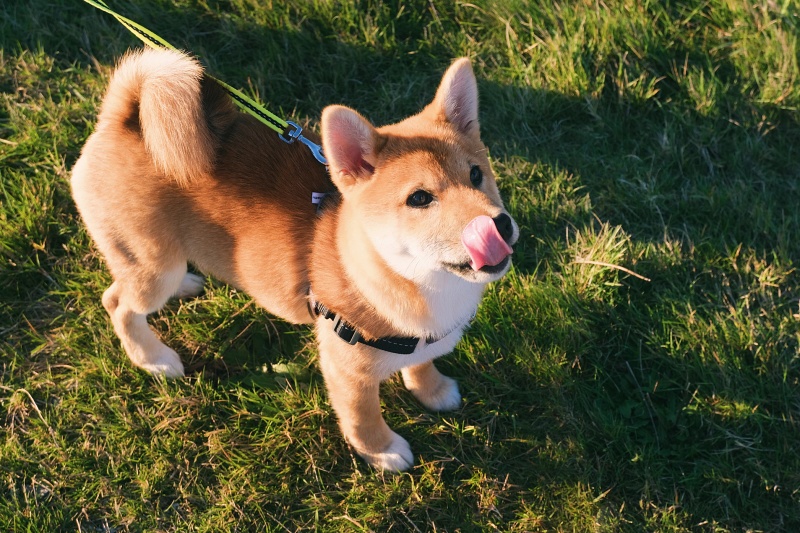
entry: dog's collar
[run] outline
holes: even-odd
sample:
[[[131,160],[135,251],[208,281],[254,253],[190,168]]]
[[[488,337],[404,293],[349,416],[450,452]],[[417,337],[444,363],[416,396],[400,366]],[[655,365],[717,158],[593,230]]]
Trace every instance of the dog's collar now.
[[[341,339],[351,345],[361,343],[387,352],[405,355],[412,354],[423,339],[419,337],[384,337],[373,340],[364,339],[356,327],[342,318],[339,314],[335,313],[315,298],[309,285],[308,294],[308,309],[313,319],[319,316],[333,321],[333,330]],[[443,339],[461,327],[467,327],[475,317],[477,313],[477,308],[465,323],[460,324],[438,338],[428,337],[424,339],[426,345],[431,345]]]
[[[357,328],[342,318],[339,314],[332,311],[323,304],[315,299],[309,289],[309,309],[314,317],[321,316],[326,319],[333,321],[333,329],[339,338],[351,345],[359,343],[392,353],[407,355],[413,353],[420,342],[421,338],[417,337],[384,337],[372,340],[364,339]],[[430,344],[440,340],[425,339]]]

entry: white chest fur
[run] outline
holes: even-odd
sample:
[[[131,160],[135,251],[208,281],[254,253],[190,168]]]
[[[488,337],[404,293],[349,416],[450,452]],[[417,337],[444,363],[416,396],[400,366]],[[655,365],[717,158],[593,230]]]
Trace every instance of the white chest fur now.
[[[429,343],[423,338],[414,353],[405,355],[382,353],[380,365],[382,374],[387,376],[405,367],[423,363],[451,352],[455,347],[474,316],[484,291],[485,285],[464,280],[446,271],[431,272],[421,287],[430,311],[427,318],[419,318],[413,322],[416,330],[439,340]],[[405,323],[406,327],[410,324],[406,318]]]

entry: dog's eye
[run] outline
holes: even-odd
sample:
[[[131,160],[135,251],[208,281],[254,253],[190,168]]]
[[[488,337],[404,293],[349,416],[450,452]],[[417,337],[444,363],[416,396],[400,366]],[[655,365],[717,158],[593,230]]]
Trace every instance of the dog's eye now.
[[[420,208],[427,207],[433,200],[433,196],[426,191],[422,190],[418,190],[413,193],[407,198],[406,204],[411,207]]]
[[[483,180],[483,174],[479,166],[475,165],[470,168],[470,180],[474,187],[479,187]]]

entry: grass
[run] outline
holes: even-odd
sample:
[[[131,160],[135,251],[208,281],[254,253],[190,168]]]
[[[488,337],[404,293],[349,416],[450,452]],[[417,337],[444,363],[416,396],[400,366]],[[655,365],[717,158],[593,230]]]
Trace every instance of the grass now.
[[[413,445],[418,465],[407,474],[384,475],[368,469],[344,444],[327,402],[310,331],[276,321],[239,292],[214,282],[198,299],[171,305],[150,322],[195,372],[185,380],[160,382],[133,368],[120,348],[99,299],[111,279],[77,217],[69,192],[68,173],[92,127],[114,59],[138,42],[111,18],[76,0],[7,0],[0,7],[0,476],[0,531],[656,531],[771,532],[800,530],[800,274],[800,69],[798,65],[800,14],[792,1],[637,2],[437,1],[248,2],[243,0],[115,1],[111,6],[201,57],[213,73],[264,101],[277,112],[315,127],[322,107],[333,102],[354,106],[378,124],[415,112],[431,98],[441,73],[454,56],[470,55],[480,81],[482,130],[510,209],[523,229],[513,272],[490,290],[467,337],[439,366],[462,383],[463,408],[445,416],[425,412],[395,378],[384,386],[386,419]]]

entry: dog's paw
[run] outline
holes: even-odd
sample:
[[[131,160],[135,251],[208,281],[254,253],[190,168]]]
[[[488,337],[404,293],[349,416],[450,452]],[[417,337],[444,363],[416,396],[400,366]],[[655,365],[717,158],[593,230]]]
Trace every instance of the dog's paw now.
[[[164,345],[159,351],[157,355],[148,360],[149,361],[138,366],[155,376],[159,376],[167,378],[179,378],[184,376],[184,367],[177,353]]]
[[[439,385],[434,391],[418,389],[412,391],[419,401],[427,408],[432,411],[450,411],[458,409],[461,405],[462,398],[456,380],[446,376],[442,376]]]
[[[394,432],[391,432],[392,439],[389,445],[384,451],[375,453],[365,452],[358,451],[359,455],[374,468],[386,471],[400,472],[408,469],[414,465],[414,458],[410,446],[406,440]]]
[[[198,295],[203,291],[204,281],[204,277],[191,273],[186,273],[181,282],[180,286],[173,297],[179,299],[190,298]]]

